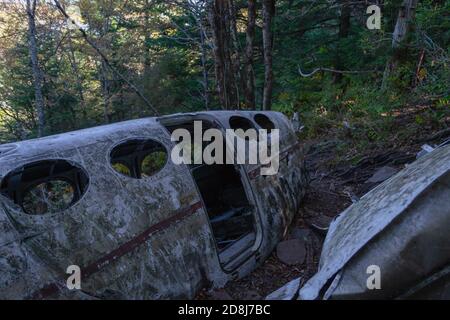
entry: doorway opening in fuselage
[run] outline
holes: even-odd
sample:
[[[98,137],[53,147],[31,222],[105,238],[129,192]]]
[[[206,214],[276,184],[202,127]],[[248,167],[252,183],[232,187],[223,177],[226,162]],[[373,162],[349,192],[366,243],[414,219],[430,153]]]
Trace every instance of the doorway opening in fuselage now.
[[[219,254],[219,259],[225,269],[230,266],[235,265],[237,259],[240,257],[254,245],[256,238],[255,218],[256,212],[256,206],[252,204],[249,198],[251,195],[251,190],[246,189],[242,170],[239,165],[227,164],[213,164],[209,165],[204,163],[188,165],[206,209],[211,227]],[[192,140],[193,150],[199,151],[200,146],[194,146],[194,120],[168,121],[166,124],[163,119],[162,123],[170,133],[177,129],[183,128],[190,132]],[[202,120],[202,133],[210,128],[218,128],[208,121]],[[203,142],[201,148],[202,152],[210,142]],[[224,140],[223,150],[225,154],[226,144]]]

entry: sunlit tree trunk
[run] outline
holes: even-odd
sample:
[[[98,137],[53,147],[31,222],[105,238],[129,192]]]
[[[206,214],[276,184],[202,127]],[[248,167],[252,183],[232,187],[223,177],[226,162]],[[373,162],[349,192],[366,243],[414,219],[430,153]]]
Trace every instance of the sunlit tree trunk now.
[[[405,0],[400,8],[393,35],[392,46],[394,48],[398,48],[403,42],[406,38],[408,32],[415,16],[415,12],[418,0]]]
[[[392,72],[396,69],[400,61],[402,56],[406,54],[406,48],[404,48],[404,43],[407,37],[415,16],[415,12],[418,0],[404,0],[399,10],[399,11],[392,39],[392,45],[393,53],[386,65],[383,77],[382,88],[385,89],[387,84],[387,80]]]

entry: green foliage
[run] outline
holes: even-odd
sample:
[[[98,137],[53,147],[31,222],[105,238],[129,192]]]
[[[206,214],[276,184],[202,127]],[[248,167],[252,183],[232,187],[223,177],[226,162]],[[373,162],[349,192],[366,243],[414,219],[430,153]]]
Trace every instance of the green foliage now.
[[[152,153],[145,157],[142,163],[142,173],[144,177],[147,176],[151,176],[153,175],[163,168],[167,161],[167,153],[162,151],[158,151]]]
[[[303,135],[310,137],[335,132],[343,138],[348,138],[355,143],[341,148],[347,150],[351,147],[362,149],[375,146],[389,138],[389,134],[403,128],[395,128],[393,124],[397,115],[409,114],[412,105],[427,104],[431,108],[414,119],[417,126],[445,127],[448,123],[449,109],[449,84],[450,77],[449,58],[449,21],[448,16],[450,1],[420,1],[417,10],[417,24],[411,28],[411,34],[405,47],[395,53],[398,57],[395,67],[386,80],[386,88],[381,90],[383,74],[394,53],[391,49],[391,35],[398,14],[399,2],[387,1],[382,9],[383,16],[382,31],[368,31],[363,24],[352,18],[348,37],[340,38],[336,36],[336,28],[323,27],[306,33],[301,40],[287,37],[278,40],[282,52],[276,65],[280,69],[277,79],[278,86],[274,104],[274,109],[290,114],[296,111],[300,112],[305,128]],[[346,70],[373,70],[373,72],[350,74],[343,74],[337,82],[334,73],[326,72],[319,72],[308,78],[300,78],[296,70],[299,65],[306,74],[318,67]],[[406,129],[398,134],[413,134]],[[355,7],[353,14],[357,15]]]
[[[305,135],[313,137],[335,130],[341,135],[348,135],[348,125],[359,149],[386,138],[385,132],[392,129],[393,114],[402,112],[412,105],[427,104],[432,110],[415,118],[416,125],[444,126],[448,122],[450,66],[449,56],[450,30],[450,0],[438,1],[427,0],[419,1],[415,20],[407,43],[396,55],[398,61],[386,81],[386,88],[382,89],[383,75],[387,65],[395,54],[391,49],[391,39],[401,2],[392,0],[382,1],[382,30],[368,30],[365,25],[367,3],[351,3],[351,15],[347,32],[342,32],[341,7],[328,1],[282,0],[276,2],[276,14],[273,25],[274,36],[273,68],[275,81],[273,91],[273,108],[289,115],[298,110],[306,128]],[[209,80],[207,85],[210,109],[220,109],[216,93],[211,34],[203,0],[190,2],[198,5],[194,9],[160,0],[106,1],[69,1],[79,6],[88,35],[107,57],[116,70],[132,82],[161,114],[201,110],[205,108],[200,30],[199,22],[206,35],[205,52],[205,65]],[[100,124],[154,115],[152,109],[115,73],[104,65],[95,50],[74,30],[69,31],[65,26],[65,19],[51,6],[40,2],[37,12],[39,23],[37,28],[39,59],[44,78],[43,93],[45,101],[46,135]],[[33,80],[29,54],[25,14],[3,6],[0,10],[0,19],[5,29],[0,28],[0,142],[30,138],[37,135]],[[254,52],[256,93],[257,106],[261,106],[264,81],[264,67],[261,30],[261,9],[258,5]],[[237,11],[237,44],[241,52],[240,62],[242,71],[246,61],[244,54],[246,37],[246,0],[234,0]],[[298,72],[299,66],[306,74],[320,67],[324,68],[362,72],[340,74],[320,71],[309,77],[301,77]],[[240,92],[242,106],[244,93]]]

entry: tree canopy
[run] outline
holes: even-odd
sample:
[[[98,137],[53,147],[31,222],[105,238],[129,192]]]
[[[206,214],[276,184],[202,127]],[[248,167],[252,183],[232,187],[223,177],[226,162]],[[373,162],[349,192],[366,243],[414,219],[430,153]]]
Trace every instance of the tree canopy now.
[[[436,127],[449,126],[449,86],[450,0],[363,1],[335,0],[116,0],[59,0],[6,0],[0,2],[0,143],[24,139],[129,119],[178,112],[217,109],[271,109],[291,114],[298,111],[307,125],[309,134],[315,134],[330,126],[363,119],[366,123],[384,118],[413,104],[430,106],[429,119]],[[366,10],[371,5],[377,5],[381,11],[380,29],[369,29],[366,22],[373,13]]]

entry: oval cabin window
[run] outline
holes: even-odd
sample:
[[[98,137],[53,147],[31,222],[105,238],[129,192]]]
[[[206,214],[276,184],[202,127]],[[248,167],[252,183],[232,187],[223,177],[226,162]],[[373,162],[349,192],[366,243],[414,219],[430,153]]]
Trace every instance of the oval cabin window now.
[[[123,175],[136,179],[140,179],[152,176],[161,170],[167,162],[167,150],[162,144],[153,140],[130,140],[115,147],[111,152],[110,159],[111,157],[111,164],[114,170]]]
[[[243,129],[241,130],[246,131],[249,129],[255,129],[255,128],[252,122],[248,119],[244,117],[240,116],[232,116],[231,118],[230,116],[229,122],[230,128],[234,130]]]
[[[63,211],[69,208],[79,201],[87,188],[89,180],[84,170],[64,160],[44,160],[25,165],[9,173],[3,180],[1,184],[0,192],[22,208],[25,213],[32,215],[41,215],[49,213],[54,213]]]
[[[275,125],[266,115],[262,114],[256,114],[254,117],[255,122],[263,129],[264,129],[270,132],[271,130],[275,129]]]
[[[229,122],[230,128],[234,130],[236,135],[241,138],[247,140],[254,140],[258,138],[258,133],[256,129],[251,120],[241,116],[234,116],[230,117]],[[243,130],[243,132],[239,131],[239,129]]]

